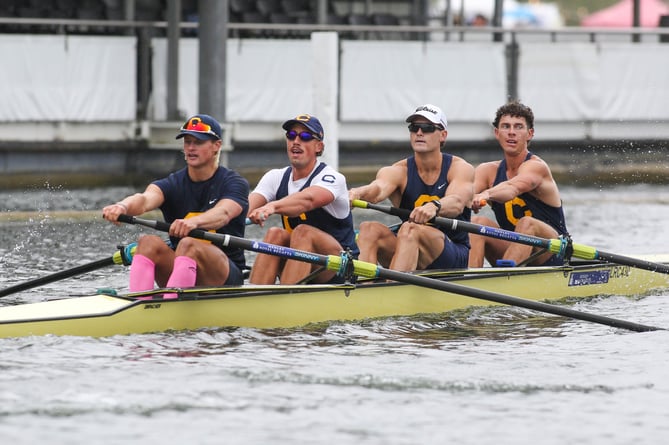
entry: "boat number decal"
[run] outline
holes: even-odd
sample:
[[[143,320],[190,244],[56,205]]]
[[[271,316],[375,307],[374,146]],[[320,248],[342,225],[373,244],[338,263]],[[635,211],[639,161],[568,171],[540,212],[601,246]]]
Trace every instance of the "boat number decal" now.
[[[609,280],[610,270],[599,270],[601,271],[577,272],[571,272],[569,280],[569,286],[580,286],[587,285],[600,284],[607,283]]]
[[[615,266],[611,267],[611,278],[625,278],[630,276],[630,272],[631,268],[630,266]]]
[[[630,266],[613,266],[605,270],[582,272],[571,272],[569,279],[569,286],[575,286],[590,285],[608,283],[610,279],[630,277]]]
[[[152,303],[150,304],[145,304],[144,309],[158,309],[162,306],[161,305],[160,303]]]

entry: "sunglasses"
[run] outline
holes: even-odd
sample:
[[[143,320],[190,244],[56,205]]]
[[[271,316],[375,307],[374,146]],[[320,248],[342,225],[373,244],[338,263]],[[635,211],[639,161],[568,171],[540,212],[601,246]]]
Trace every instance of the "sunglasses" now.
[[[308,142],[314,139],[319,140],[321,139],[316,135],[312,133],[306,131],[298,132],[291,130],[286,132],[286,138],[291,141],[296,139],[299,136],[300,139],[305,142]]]
[[[192,118],[183,125],[182,130],[187,131],[193,131],[201,133],[206,133],[214,136],[217,138],[219,138],[218,134],[212,130],[212,128],[210,125],[206,124],[198,117]]]
[[[439,131],[444,130],[439,126],[428,123],[412,123],[408,125],[409,132],[416,133],[420,130],[424,133],[432,133],[439,129]]]

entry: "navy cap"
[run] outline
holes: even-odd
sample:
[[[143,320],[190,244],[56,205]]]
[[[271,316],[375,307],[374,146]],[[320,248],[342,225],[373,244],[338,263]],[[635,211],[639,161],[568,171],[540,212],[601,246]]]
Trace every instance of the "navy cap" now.
[[[188,134],[189,134],[201,140],[210,140],[212,139],[217,140],[221,139],[221,128],[219,123],[211,116],[204,114],[198,114],[188,119],[181,128],[179,134],[175,137],[178,139],[183,137]]]
[[[320,122],[316,117],[306,114],[302,114],[297,116],[293,119],[288,120],[282,124],[282,129],[289,131],[293,125],[298,124],[304,125],[308,129],[313,133],[318,136],[319,140],[324,140],[324,131],[322,126]]]

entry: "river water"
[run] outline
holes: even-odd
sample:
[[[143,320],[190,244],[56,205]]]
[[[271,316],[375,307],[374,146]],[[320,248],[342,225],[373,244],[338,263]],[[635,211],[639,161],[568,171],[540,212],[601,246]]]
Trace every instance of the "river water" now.
[[[669,331],[633,333],[586,322],[568,320],[511,307],[469,311],[459,318],[435,315],[328,324],[289,330],[220,329],[100,338],[44,336],[0,340],[0,439],[11,444],[159,443],[164,444],[445,444],[662,444],[669,435]],[[133,240],[142,229],[134,226],[115,226],[100,220],[99,209],[133,191],[127,188],[75,191],[46,187],[41,190],[0,192],[0,289],[110,256],[118,244]],[[663,223],[669,219],[669,186],[633,185],[601,188],[562,188],[568,224],[574,241],[619,254],[668,253],[669,239]],[[579,302],[572,308],[669,329],[668,292],[635,298],[611,297]],[[103,286],[125,290],[128,272],[121,266],[114,266],[2,298],[0,305],[36,301],[47,297],[88,294]],[[371,211],[355,209],[354,220],[376,219],[391,223],[396,219]],[[262,230],[251,226],[246,237],[261,238]]]

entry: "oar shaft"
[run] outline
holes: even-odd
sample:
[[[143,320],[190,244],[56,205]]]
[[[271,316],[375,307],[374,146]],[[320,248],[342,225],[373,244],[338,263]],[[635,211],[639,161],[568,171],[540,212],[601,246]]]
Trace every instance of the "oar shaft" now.
[[[36,279],[0,290],[0,298],[10,294],[23,291],[60,280],[91,271],[115,264],[114,256],[90,263],[55,273]]]
[[[552,314],[640,332],[659,330],[662,328],[653,327],[602,316],[586,313],[537,301],[528,300],[448,282],[383,268],[373,264],[353,259],[353,270],[354,274],[365,277],[373,278],[377,277],[419,286],[509,305],[516,306]],[[233,236],[208,232],[197,229],[190,232],[190,236],[211,241],[217,244],[273,255],[288,259],[292,259],[325,266],[329,271],[340,271],[342,264],[342,258],[332,255],[327,256]],[[119,221],[132,224],[138,224],[164,231],[169,231],[170,224],[121,215]]]
[[[10,294],[23,291],[63,279],[72,277],[76,275],[103,268],[104,267],[116,264],[129,264],[136,248],[132,245],[125,248],[125,251],[118,250],[110,257],[55,273],[23,283],[19,284],[0,290],[0,298]]]
[[[591,322],[638,332],[662,330],[659,328],[579,311],[538,301],[524,299],[504,294],[495,293],[458,284],[433,279],[426,277],[398,272],[392,270],[384,269],[379,273],[379,277],[444,291],[508,305],[515,306],[565,317]]]
[[[605,252],[600,250],[596,250],[596,259],[629,266],[654,272],[669,274],[669,266],[664,264],[635,258],[632,258],[612,253]]]
[[[204,239],[222,246],[228,246],[270,255],[278,256],[282,258],[307,262],[323,266],[330,270],[338,271],[341,265],[341,261],[340,257],[334,256],[329,256],[297,250],[291,248],[233,236],[209,232],[199,229],[190,231],[189,236],[200,239]],[[170,224],[160,221],[150,220],[124,215],[120,215],[118,220],[125,223],[141,225],[165,232],[169,232]],[[358,275],[372,278],[376,277],[376,272],[368,270],[360,266]]]
[[[453,230],[466,232],[504,240],[511,241],[538,247],[552,249],[552,245],[551,240],[544,239],[498,228],[490,227],[450,218],[442,217],[436,217],[430,221],[435,225]],[[369,203],[364,201],[354,200],[352,205],[355,207],[372,209],[396,216],[406,218],[410,215],[411,211],[406,209],[383,205]],[[559,253],[559,243],[557,247]]]
[[[547,249],[554,254],[560,254],[563,250],[563,241],[556,239],[547,239],[506,230],[443,217],[436,217],[430,222],[436,225],[474,234]],[[669,274],[669,265],[653,262],[616,254],[604,252],[583,244],[572,243],[572,256],[580,259],[609,261],[614,263],[651,271]],[[408,217],[411,210],[370,203],[355,199],[352,203],[354,207],[371,209],[401,217]]]

